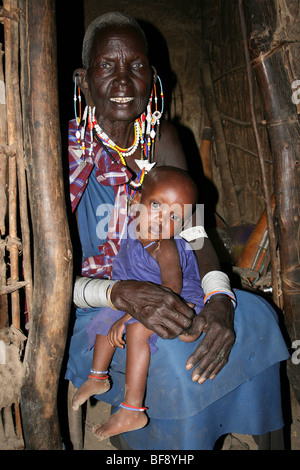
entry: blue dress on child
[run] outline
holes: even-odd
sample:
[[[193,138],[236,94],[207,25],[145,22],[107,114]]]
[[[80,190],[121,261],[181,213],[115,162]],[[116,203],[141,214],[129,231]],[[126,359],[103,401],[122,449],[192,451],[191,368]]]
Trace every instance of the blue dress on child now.
[[[267,301],[260,297],[245,291],[236,290],[237,304],[234,319],[234,325],[236,340],[230,354],[228,363],[213,380],[207,380],[201,385],[191,380],[191,371],[185,370],[185,363],[196,347],[196,343],[185,343],[176,338],[172,340],[157,339],[157,352],[151,356],[145,401],[149,423],[141,430],[125,433],[122,435],[132,450],[213,450],[216,441],[220,436],[229,433],[260,435],[280,429],[284,426],[281,402],[280,363],[288,359],[289,355],[279,327],[276,313]],[[84,258],[97,254],[97,246],[105,241],[98,229],[101,225],[97,210],[100,204],[114,205],[114,190],[108,186],[101,186],[96,180],[92,171],[88,185],[79,203],[78,210],[79,229]],[[85,382],[92,364],[93,349],[89,348],[89,340],[86,328],[90,321],[99,313],[99,309],[82,309],[78,308],[69,350],[69,356],[65,378],[78,388]],[[113,386],[107,393],[95,397],[116,407],[123,401],[125,384],[126,349],[117,348],[110,369]]]
[[[125,280],[131,279],[139,281],[147,281],[161,285],[161,278],[160,269],[158,263],[144,248],[135,235],[135,220],[128,227],[126,235],[121,242],[119,251],[113,262],[112,279]],[[187,302],[193,303],[196,315],[204,307],[204,294],[202,289],[196,257],[186,241],[180,237],[175,240],[178,251],[182,273],[183,283],[181,293],[181,297]],[[99,312],[87,326],[87,330],[89,337],[89,344],[92,347],[98,334],[106,336],[113,324],[123,316],[125,312],[115,310],[109,307],[103,307]],[[157,345],[158,335],[154,332],[149,339],[150,350],[151,354],[157,351]],[[138,321],[132,318],[125,323],[125,331],[127,324]]]

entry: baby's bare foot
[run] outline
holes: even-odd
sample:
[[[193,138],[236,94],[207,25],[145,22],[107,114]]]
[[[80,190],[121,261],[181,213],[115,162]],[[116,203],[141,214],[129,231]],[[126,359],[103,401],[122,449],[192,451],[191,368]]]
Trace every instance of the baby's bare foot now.
[[[199,338],[199,334],[192,335],[188,334],[182,334],[178,336],[179,339],[184,342],[192,342],[198,339]]]
[[[128,410],[121,408],[117,412],[110,416],[110,418],[103,423],[97,425],[92,428],[92,432],[96,435],[97,439],[101,441],[105,439],[122,433],[137,430],[143,428],[147,424],[148,420],[147,416],[144,412]]]
[[[100,380],[93,378],[88,378],[86,382],[78,389],[73,398],[72,402],[72,406],[73,410],[78,410],[79,406],[83,404],[89,397],[100,394],[104,393],[110,389],[110,383],[108,378]]]

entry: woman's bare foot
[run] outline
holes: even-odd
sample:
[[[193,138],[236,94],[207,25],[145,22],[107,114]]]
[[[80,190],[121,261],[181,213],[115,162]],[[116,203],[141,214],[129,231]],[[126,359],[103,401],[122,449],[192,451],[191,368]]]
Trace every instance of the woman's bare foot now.
[[[73,410],[78,410],[79,406],[83,404],[88,398],[94,395],[102,394],[106,392],[110,389],[110,383],[108,378],[100,380],[93,378],[88,378],[86,382],[78,389],[73,398],[72,402],[72,406]]]
[[[97,439],[101,441],[105,439],[125,432],[132,431],[143,428],[147,424],[148,420],[147,416],[144,412],[128,410],[120,408],[117,412],[110,416],[110,418],[101,424],[96,425],[92,428],[92,432],[96,435]]]

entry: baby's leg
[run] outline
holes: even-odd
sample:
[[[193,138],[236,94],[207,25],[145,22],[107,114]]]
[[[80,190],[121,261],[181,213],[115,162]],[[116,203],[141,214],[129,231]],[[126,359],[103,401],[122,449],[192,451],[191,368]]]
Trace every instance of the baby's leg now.
[[[72,402],[72,407],[75,411],[91,396],[104,393],[110,389],[110,384],[107,372],[108,367],[115,351],[115,347],[111,346],[108,341],[106,336],[101,335],[97,335],[94,347],[93,362],[92,368],[87,380],[77,391],[74,396]]]
[[[143,404],[146,386],[148,370],[150,358],[150,350],[148,340],[153,332],[147,329],[140,323],[127,324],[126,333],[126,346],[127,350],[126,365],[125,394],[124,401],[121,407],[108,420],[101,424],[94,426],[93,431],[99,440],[102,440],[109,437],[126,432],[139,429],[143,427],[147,424],[148,420]]]

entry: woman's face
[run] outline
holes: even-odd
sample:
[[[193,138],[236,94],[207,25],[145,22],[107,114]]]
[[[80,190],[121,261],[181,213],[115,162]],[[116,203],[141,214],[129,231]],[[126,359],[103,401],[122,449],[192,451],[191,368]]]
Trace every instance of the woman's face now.
[[[129,26],[123,27],[108,26],[97,33],[91,52],[90,63],[87,73],[87,81],[89,90],[93,103],[96,108],[96,116],[99,123],[103,125],[107,119],[109,122],[122,121],[129,122],[137,118],[145,110],[151,90],[153,72],[150,66],[145,45],[138,31]]]

